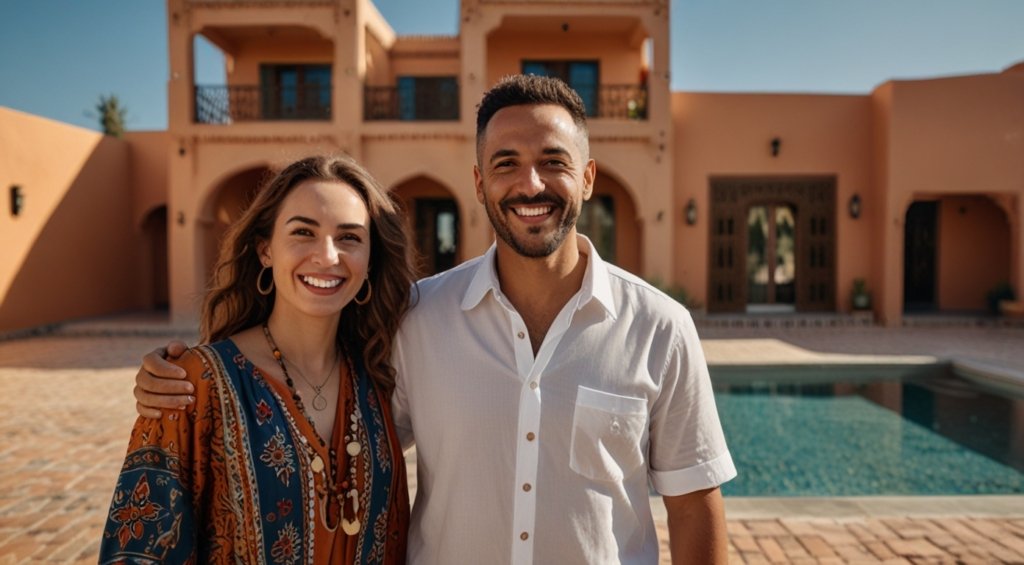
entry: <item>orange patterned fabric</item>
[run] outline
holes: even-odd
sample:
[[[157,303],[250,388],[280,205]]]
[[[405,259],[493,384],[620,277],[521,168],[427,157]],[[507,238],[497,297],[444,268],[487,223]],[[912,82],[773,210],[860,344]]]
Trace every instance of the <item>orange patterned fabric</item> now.
[[[323,505],[317,491],[324,478],[309,466],[314,454],[329,462],[327,449],[320,447],[315,431],[291,400],[288,389],[249,363],[229,340],[191,350],[178,361],[196,388],[196,401],[187,411],[166,411],[161,420],[139,419],[133,429],[128,452],[116,487],[101,547],[100,563],[154,561],[181,563],[347,564],[352,563],[404,564],[409,510],[404,461],[391,419],[389,402],[359,368],[356,387],[346,373],[333,436],[334,450],[343,454],[344,396],[357,391],[370,449],[356,460],[362,530],[354,536],[326,528]],[[337,481],[347,478],[347,466],[339,461]]]

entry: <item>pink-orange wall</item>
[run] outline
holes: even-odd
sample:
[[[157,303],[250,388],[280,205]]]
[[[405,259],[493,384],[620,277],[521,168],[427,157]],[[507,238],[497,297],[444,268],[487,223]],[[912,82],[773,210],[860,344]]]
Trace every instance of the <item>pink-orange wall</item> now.
[[[143,298],[137,284],[140,274],[140,237],[134,225],[134,198],[131,183],[129,142],[94,132],[0,107],[0,183],[4,197],[0,215],[0,237],[4,251],[0,256],[0,332],[8,332],[75,318],[139,308]],[[13,217],[7,204],[9,186],[20,185],[25,203],[21,216]]]
[[[457,37],[424,37],[399,38],[391,49],[391,63],[394,77],[403,76],[458,76],[461,70],[461,62],[459,58],[459,43]]]
[[[868,97],[859,96],[683,93],[677,92],[671,96],[675,130],[674,183],[675,208],[670,217],[676,227],[672,248],[678,258],[673,278],[700,302],[707,303],[709,219],[709,179],[714,176],[790,177],[834,175],[837,179],[837,309],[849,310],[848,298],[854,278],[868,278],[871,268],[870,247],[864,243],[871,238],[870,222],[877,211],[865,195],[871,193],[871,107]],[[854,220],[846,212],[846,204],[853,194],[860,194],[865,203],[860,219]],[[683,222],[683,207],[692,198],[697,203],[698,223],[690,227]],[[782,140],[778,157],[771,156],[770,143],[775,136]]]
[[[261,64],[317,64],[330,65],[333,57],[333,48],[331,42],[324,40],[296,40],[285,42],[275,42],[268,44],[264,42],[256,42],[243,44],[241,48],[234,56],[233,71],[228,74],[228,83],[242,85],[260,85],[260,73],[259,69]]]
[[[878,202],[884,216],[878,224],[883,242],[875,247],[880,256],[878,275],[884,291],[883,301],[876,310],[886,324],[898,321],[902,311],[904,217],[908,207],[917,198],[934,198],[938,195],[983,195],[999,201],[1016,202],[1016,209],[1008,219],[1009,232],[1004,239],[1008,248],[1007,278],[1020,291],[1024,278],[1024,240],[1020,225],[1024,206],[1019,202],[1024,193],[1024,88],[1024,73],[1006,72],[997,74],[910,81],[896,81],[879,88],[873,97],[884,99],[888,120],[882,126],[887,137],[886,158],[881,175],[885,197]],[[978,287],[964,290],[962,281],[954,282],[942,277],[955,276],[955,268],[939,273],[940,308],[974,303],[966,295],[979,293]],[[941,288],[951,286],[959,290],[945,296]],[[950,237],[962,237],[973,241],[973,235],[958,234]],[[985,277],[995,275],[984,270]]]
[[[165,131],[152,131],[148,132],[126,132],[123,139],[128,143],[130,155],[130,182],[133,198],[133,221],[136,226],[141,225],[147,214],[157,207],[166,205],[168,197],[168,160],[174,149],[171,136]]]
[[[488,40],[488,80],[491,85],[503,76],[522,72],[522,60],[599,60],[600,82],[604,85],[634,85],[639,83],[643,60],[642,51],[639,45],[631,45],[630,36],[618,34],[605,34],[572,38],[568,43],[563,35],[518,33],[503,33],[498,31]]]
[[[938,224],[938,308],[945,311],[980,311],[987,308],[985,294],[998,284],[1008,282],[1010,278],[1010,230],[1006,214],[988,198],[976,196],[944,197],[939,203]]]

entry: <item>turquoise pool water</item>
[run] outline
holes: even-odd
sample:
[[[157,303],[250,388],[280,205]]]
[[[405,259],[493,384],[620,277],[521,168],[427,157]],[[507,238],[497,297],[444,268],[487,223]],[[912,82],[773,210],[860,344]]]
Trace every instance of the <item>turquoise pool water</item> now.
[[[881,382],[853,384],[778,385],[768,384],[722,387],[715,395],[729,447],[740,475],[723,486],[723,494],[737,496],[843,496],[882,495],[1024,494],[1024,400],[1001,397],[976,389],[964,381],[947,377],[917,382]]]

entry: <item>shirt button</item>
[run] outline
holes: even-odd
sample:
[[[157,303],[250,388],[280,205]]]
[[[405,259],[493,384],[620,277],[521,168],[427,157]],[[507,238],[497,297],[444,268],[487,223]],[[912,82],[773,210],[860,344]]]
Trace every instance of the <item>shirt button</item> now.
[[[529,386],[530,386],[531,389],[535,389],[538,387],[538,383],[535,381],[531,381]]]
[[[520,534],[520,539],[524,541],[525,541],[529,538],[529,534],[525,531]]]
[[[520,339],[524,339],[525,337],[525,333],[521,331],[517,333],[517,337]]]
[[[526,435],[526,439],[529,441],[533,441],[535,438],[536,437],[534,432],[528,432]]]
[[[530,492],[532,488],[531,484],[527,483],[525,483],[522,488],[526,492]]]

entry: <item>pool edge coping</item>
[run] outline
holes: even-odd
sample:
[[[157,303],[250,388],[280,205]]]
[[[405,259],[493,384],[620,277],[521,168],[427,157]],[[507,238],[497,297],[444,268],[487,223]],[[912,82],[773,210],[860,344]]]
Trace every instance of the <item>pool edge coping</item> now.
[[[1024,519],[1024,495],[999,495],[892,496],[822,497],[751,497],[725,496],[726,517],[731,520],[782,519],[837,519],[947,517],[1005,518],[1014,517]],[[659,496],[651,496],[652,513],[656,519],[666,519],[666,512]]]

